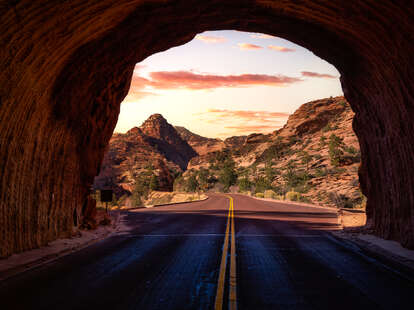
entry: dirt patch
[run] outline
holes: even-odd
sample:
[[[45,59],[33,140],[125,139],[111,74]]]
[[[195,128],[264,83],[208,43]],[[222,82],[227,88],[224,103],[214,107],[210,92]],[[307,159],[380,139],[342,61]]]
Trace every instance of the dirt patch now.
[[[350,228],[363,227],[366,223],[366,213],[364,212],[358,212],[346,211],[342,210],[339,212],[341,220],[341,223],[344,228]]]

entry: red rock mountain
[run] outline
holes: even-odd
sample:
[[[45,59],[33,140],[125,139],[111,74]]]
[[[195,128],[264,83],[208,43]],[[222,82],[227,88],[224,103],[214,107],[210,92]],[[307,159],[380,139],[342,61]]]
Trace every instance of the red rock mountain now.
[[[283,128],[270,134],[261,134],[253,133],[247,136],[236,136],[222,140],[203,137],[192,132],[183,127],[173,127],[159,114],[152,115],[139,127],[132,128],[125,134],[113,134],[99,176],[95,180],[95,188],[111,187],[116,189],[118,196],[131,193],[140,175],[148,174],[149,169],[158,177],[158,190],[171,191],[177,174],[184,172],[182,179],[186,180],[191,175],[199,176],[198,172],[202,170],[217,181],[220,174],[220,162],[230,155],[240,178],[246,175],[253,184],[273,171],[268,182],[275,188],[279,188],[281,192],[297,191],[305,201],[331,206],[360,205],[363,199],[359,189],[357,172],[360,160],[358,141],[352,129],[353,113],[343,96],[318,100],[306,103],[291,115]],[[212,184],[210,189],[215,190],[217,185]],[[257,187],[253,186],[252,190],[257,192]],[[336,156],[338,162],[331,160]]]
[[[254,184],[267,177],[270,184],[281,192],[296,191],[303,201],[335,207],[352,206],[362,206],[364,199],[359,189],[358,172],[360,161],[359,142],[352,129],[352,122],[354,114],[346,100],[342,96],[333,98],[328,98],[305,103],[292,114],[283,128],[270,134],[251,134],[246,137],[234,137],[224,140],[225,148],[205,153],[191,159],[183,178],[187,179],[192,175],[198,176],[201,170],[209,175],[212,180],[217,179],[220,174],[220,163],[223,159],[229,157],[234,161],[236,170],[240,178],[245,176]],[[214,184],[206,184],[205,188],[210,186],[214,190],[220,189]],[[257,187],[252,186],[252,191],[257,191]]]
[[[174,175],[185,170],[190,159],[198,155],[186,141],[182,139],[173,126],[170,125],[161,114],[153,114],[139,127],[135,127],[131,129],[125,134],[115,133],[112,137],[99,174],[95,179],[94,184],[94,189],[113,188],[118,196],[131,193],[138,176],[149,169],[157,175],[160,190],[171,191],[173,185]]]

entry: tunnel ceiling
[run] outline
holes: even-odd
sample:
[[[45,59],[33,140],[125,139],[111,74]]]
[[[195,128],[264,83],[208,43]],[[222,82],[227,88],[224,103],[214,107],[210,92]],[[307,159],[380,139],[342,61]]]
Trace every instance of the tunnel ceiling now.
[[[285,38],[307,48],[336,67],[340,73],[344,93],[355,112],[354,129],[360,141],[362,162],[359,173],[362,190],[367,197],[367,229],[384,238],[399,240],[406,247],[414,248],[414,121],[414,99],[413,57],[414,13],[411,1],[348,1],[336,0],[324,1],[196,0],[175,1],[149,0],[38,1],[23,0],[19,1],[2,1],[0,8],[1,41],[0,66],[0,142],[0,232],[1,257],[39,246],[59,237],[71,235],[74,210],[83,215],[93,204],[87,197],[89,189],[98,170],[118,117],[120,103],[127,94],[135,64],[152,54],[188,42],[201,31],[230,29],[265,33]]]

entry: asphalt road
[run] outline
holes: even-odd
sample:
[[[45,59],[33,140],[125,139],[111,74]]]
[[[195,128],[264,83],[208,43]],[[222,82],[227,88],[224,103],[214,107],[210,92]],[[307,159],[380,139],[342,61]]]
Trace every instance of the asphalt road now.
[[[386,265],[367,255],[351,244],[336,239],[327,231],[338,228],[336,214],[326,209],[303,207],[257,200],[239,195],[233,195],[233,212],[230,207],[230,199],[222,195],[212,195],[207,201],[148,209],[141,209],[128,213],[127,218],[131,231],[105,240],[47,265],[16,276],[0,283],[0,309],[220,309],[348,309],[412,309],[414,285],[394,268]]]

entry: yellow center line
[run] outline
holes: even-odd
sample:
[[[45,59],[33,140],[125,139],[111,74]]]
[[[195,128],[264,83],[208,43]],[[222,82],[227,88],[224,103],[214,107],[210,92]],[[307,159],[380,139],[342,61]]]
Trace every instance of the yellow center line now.
[[[237,308],[236,283],[237,285],[236,278],[236,249],[235,236],[234,213],[234,209],[233,200],[230,196],[231,214],[231,238],[230,271],[230,278],[229,301],[229,309],[232,310],[236,310]]]
[[[234,221],[233,200],[230,196],[226,196],[229,200],[229,210],[227,220],[225,236],[221,261],[220,268],[217,290],[215,304],[215,310],[222,310],[223,306],[224,290],[225,279],[227,263],[227,259],[229,243],[230,227],[231,225],[231,239],[230,262],[230,269],[229,308],[233,310],[237,309],[236,292],[236,272],[235,249],[235,236]]]

